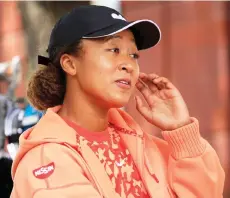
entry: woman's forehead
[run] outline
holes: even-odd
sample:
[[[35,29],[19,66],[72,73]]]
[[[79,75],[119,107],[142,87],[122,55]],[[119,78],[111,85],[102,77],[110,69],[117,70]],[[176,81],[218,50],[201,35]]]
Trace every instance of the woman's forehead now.
[[[106,42],[110,41],[119,40],[117,41],[129,40],[134,43],[135,43],[135,39],[133,33],[129,30],[125,30],[123,31],[107,37],[105,37],[105,41],[108,41]]]
[[[127,29],[129,30],[124,30],[118,33],[114,34],[114,37],[126,38],[131,40],[135,40],[134,37],[134,36],[131,30]]]

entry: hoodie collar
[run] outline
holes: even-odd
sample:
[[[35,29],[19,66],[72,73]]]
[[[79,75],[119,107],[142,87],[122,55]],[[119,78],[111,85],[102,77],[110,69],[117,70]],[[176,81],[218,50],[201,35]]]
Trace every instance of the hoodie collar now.
[[[46,113],[34,127],[29,129],[20,136],[19,142],[20,144],[19,151],[14,161],[12,168],[12,177],[14,174],[20,161],[27,152],[37,146],[47,143],[57,143],[61,144],[63,143],[67,143],[74,148],[77,146],[76,141],[76,131],[67,124],[57,113],[60,110],[61,106],[56,106],[48,109]],[[140,136],[143,136],[143,132],[133,119],[127,113],[120,109],[111,109],[109,112],[109,122],[117,126],[133,132]],[[131,150],[129,151],[135,155],[136,151],[136,146],[132,145],[136,141],[132,141],[130,143],[125,140],[131,140],[131,138],[136,139],[135,137],[126,134],[121,134],[121,136],[125,141],[128,145],[127,145]]]

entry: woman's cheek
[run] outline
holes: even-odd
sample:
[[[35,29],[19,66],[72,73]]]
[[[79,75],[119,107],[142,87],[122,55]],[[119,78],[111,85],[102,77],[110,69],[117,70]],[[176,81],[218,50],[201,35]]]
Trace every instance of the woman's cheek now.
[[[140,74],[139,69],[138,67],[138,69],[135,73],[134,78],[134,84],[135,86],[139,78],[139,72]]]

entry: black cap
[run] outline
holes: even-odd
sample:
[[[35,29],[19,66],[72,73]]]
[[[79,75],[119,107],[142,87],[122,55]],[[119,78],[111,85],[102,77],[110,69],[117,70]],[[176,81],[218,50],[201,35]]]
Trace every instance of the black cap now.
[[[90,5],[88,6],[84,6],[78,7],[73,10],[62,17],[60,19],[56,24],[53,29],[51,33],[49,44],[47,51],[48,53],[56,47],[67,46],[83,38],[98,38],[113,35],[124,30],[129,29],[133,32],[138,50],[146,49],[152,47],[158,43],[161,37],[161,33],[159,28],[156,23],[150,20],[140,20],[129,22],[118,12],[111,8],[103,6]],[[48,65],[49,59],[40,55],[38,58],[38,63],[41,64]]]

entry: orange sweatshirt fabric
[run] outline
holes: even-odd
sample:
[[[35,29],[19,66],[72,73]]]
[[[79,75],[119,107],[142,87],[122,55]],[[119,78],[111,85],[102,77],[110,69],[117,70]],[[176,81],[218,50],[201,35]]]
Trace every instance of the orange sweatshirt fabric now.
[[[44,198],[48,197],[63,198],[97,198],[101,197],[108,198],[117,198],[121,197],[115,191],[110,180],[98,158],[85,142],[77,142],[76,131],[72,128],[56,113],[62,106],[52,108],[48,109],[46,113],[36,126],[23,133],[20,138],[20,148],[12,167],[12,175],[14,182],[14,186],[11,194],[11,198]],[[143,132],[141,129],[127,113],[119,109],[111,109],[109,113],[109,122],[117,126],[122,128],[120,135],[133,158],[146,189],[151,198],[221,198],[222,196],[225,175],[216,153],[209,143],[200,136],[198,122],[195,118],[191,118],[193,123],[172,131],[163,131],[162,133],[164,140],[155,137]]]

